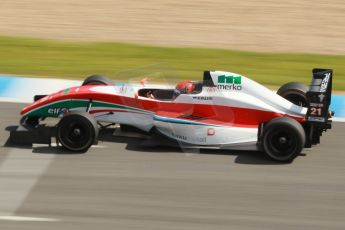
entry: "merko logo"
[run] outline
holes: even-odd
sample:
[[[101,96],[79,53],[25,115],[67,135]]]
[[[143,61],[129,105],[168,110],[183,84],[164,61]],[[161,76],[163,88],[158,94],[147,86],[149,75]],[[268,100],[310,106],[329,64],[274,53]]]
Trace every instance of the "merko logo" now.
[[[218,89],[231,90],[242,90],[242,80],[241,76],[231,76],[222,75],[218,76],[218,83],[217,87]]]

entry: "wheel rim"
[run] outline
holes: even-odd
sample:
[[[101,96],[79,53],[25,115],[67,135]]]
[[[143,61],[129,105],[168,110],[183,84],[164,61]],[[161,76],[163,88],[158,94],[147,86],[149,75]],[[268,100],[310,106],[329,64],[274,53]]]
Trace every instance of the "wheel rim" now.
[[[85,138],[85,130],[80,124],[76,123],[72,123],[68,128],[68,132],[66,137],[69,142],[76,143],[85,142],[85,140],[88,141]]]
[[[269,143],[267,145],[275,155],[276,157],[283,158],[287,158],[292,154],[294,153],[297,146],[296,141],[297,143],[297,139],[291,132],[284,130],[279,130],[272,132],[268,135],[267,139]]]
[[[76,151],[81,151],[87,148],[91,145],[93,133],[85,122],[76,120],[73,120],[60,126],[59,129],[59,138],[62,145],[71,150]]]

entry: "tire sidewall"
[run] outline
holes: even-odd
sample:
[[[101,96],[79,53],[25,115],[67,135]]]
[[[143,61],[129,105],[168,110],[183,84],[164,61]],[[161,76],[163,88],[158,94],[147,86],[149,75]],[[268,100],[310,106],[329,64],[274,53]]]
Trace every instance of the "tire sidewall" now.
[[[304,147],[305,143],[305,139],[306,139],[304,130],[300,123],[296,121],[291,118],[287,118],[280,119],[275,119],[268,123],[264,129],[262,140],[262,147],[266,155],[270,158],[276,161],[283,162],[290,162],[300,154]],[[278,149],[274,147],[272,143],[272,139],[273,135],[279,133],[288,133],[293,143],[293,148],[291,148],[288,154],[280,155],[282,154]]]
[[[84,114],[68,114],[59,121],[57,128],[57,136],[58,140],[62,145],[66,149],[73,152],[86,152],[90,147],[94,143],[98,133],[94,126],[93,118],[89,116],[85,116]],[[76,125],[81,128],[86,140],[80,142],[79,146],[71,140],[68,136],[71,131],[72,125]]]
[[[300,106],[306,107],[307,105],[307,101],[306,94],[303,94],[305,93],[298,90],[292,90],[294,89],[287,91],[280,95],[281,96],[289,101],[294,104]],[[290,100],[291,97],[295,97],[296,99],[298,96],[298,101],[303,103],[301,104],[294,103],[296,102]]]
[[[101,75],[95,74],[97,75],[92,75],[86,78],[82,84],[82,86],[89,85],[111,85],[113,84],[111,80],[108,78],[102,75]]]
[[[300,98],[298,100],[298,101],[302,101],[304,107],[306,107],[308,103],[307,97],[306,94],[308,90],[308,87],[302,83],[296,82],[292,82],[285,84],[282,86],[277,90],[277,94],[293,103],[294,104],[300,106],[302,105],[298,104],[288,99],[292,96]]]

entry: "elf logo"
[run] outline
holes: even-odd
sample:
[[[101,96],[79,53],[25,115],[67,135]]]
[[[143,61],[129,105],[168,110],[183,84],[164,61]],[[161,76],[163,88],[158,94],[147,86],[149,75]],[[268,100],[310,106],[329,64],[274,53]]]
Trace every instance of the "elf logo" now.
[[[68,113],[68,109],[66,108],[49,108],[48,110],[48,114],[55,115],[65,114]]]
[[[242,90],[242,77],[240,76],[231,76],[221,75],[219,76],[218,77],[218,82],[217,89],[226,90]]]

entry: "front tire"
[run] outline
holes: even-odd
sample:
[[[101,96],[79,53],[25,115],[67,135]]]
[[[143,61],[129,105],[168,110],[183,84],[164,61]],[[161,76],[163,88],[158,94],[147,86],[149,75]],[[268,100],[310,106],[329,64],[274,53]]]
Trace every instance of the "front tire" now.
[[[85,112],[81,112],[72,112],[63,117],[60,121],[57,126],[57,140],[61,143],[63,147],[70,151],[75,152],[86,152],[96,140],[98,137],[98,127],[96,122],[93,117],[89,114]]]
[[[262,136],[262,148],[267,156],[272,159],[276,161],[283,162],[287,163],[293,161],[301,152],[305,145],[306,139],[305,131],[300,123],[293,119],[288,117],[279,117],[275,118],[268,122],[264,128]]]

